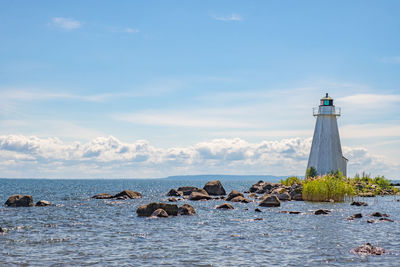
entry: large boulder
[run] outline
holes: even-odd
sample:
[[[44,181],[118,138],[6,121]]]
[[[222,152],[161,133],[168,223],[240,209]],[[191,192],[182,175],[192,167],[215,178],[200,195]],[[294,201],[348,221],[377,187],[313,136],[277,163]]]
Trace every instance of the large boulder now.
[[[42,207],[46,206],[50,206],[53,204],[50,202],[45,200],[41,200],[39,201],[34,205],[37,206]]]
[[[353,253],[367,255],[381,255],[387,252],[382,248],[374,246],[369,243],[367,243],[365,244],[360,246],[353,249]]]
[[[227,203],[224,203],[224,204],[217,206],[216,209],[234,209],[234,208],[231,204]]]
[[[225,195],[226,193],[225,189],[224,188],[219,180],[213,180],[215,181],[211,181],[207,182],[203,188],[209,195]]]
[[[160,209],[155,210],[151,215],[151,217],[158,217],[165,218],[169,216],[167,212],[163,209],[160,208]]]
[[[91,198],[98,199],[109,199],[113,197],[113,195],[106,193],[99,193],[101,194],[97,194],[91,197]]]
[[[6,206],[15,207],[30,207],[34,205],[33,200],[31,195],[11,195],[5,203]]]
[[[266,207],[276,207],[280,206],[280,202],[277,196],[275,195],[268,195],[260,202],[259,206]]]
[[[240,196],[244,197],[243,193],[240,193],[240,192],[236,190],[232,190],[229,194],[226,199],[228,201],[230,201],[235,198],[235,197]]]
[[[212,198],[205,192],[206,193],[200,192],[192,192],[189,197],[189,200],[197,201],[198,200],[208,200]]]
[[[113,198],[122,199],[134,199],[141,198],[142,196],[142,194],[138,192],[136,192],[129,190],[126,190],[122,191],[113,196]]]
[[[178,213],[178,206],[174,204],[170,204],[155,202],[152,203],[140,206],[137,210],[136,213],[137,211],[138,216],[151,216],[154,211],[158,209],[162,209],[166,211],[170,216],[176,216]]]
[[[182,205],[182,206],[178,208],[178,215],[194,215],[196,213],[194,207],[188,204],[186,204]]]
[[[167,196],[182,196],[182,193],[174,189],[171,189],[167,194]]]
[[[279,200],[283,201],[287,201],[291,200],[291,197],[289,193],[288,192],[284,192],[277,195],[277,196]]]

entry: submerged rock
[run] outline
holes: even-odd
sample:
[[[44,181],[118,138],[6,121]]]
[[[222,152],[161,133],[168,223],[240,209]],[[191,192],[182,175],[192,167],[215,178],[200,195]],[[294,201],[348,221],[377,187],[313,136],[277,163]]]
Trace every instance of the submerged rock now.
[[[257,199],[258,197],[258,195],[254,193],[250,193],[250,194],[246,196],[249,198],[253,198]]]
[[[177,199],[173,197],[171,197],[167,199],[169,200],[167,201],[172,202],[177,202]]]
[[[15,207],[30,207],[34,205],[33,202],[32,196],[30,195],[11,195],[5,203],[6,206]]]
[[[133,199],[142,198],[142,194],[138,192],[136,192],[129,190],[125,190],[123,191],[122,191],[113,196],[113,198],[122,199]]]
[[[194,215],[196,213],[194,207],[188,204],[186,204],[182,205],[182,206],[178,208],[178,215]]]
[[[52,203],[48,201],[44,200],[42,200],[38,201],[35,205],[36,206],[42,207],[44,206],[48,206],[52,205]]]
[[[219,180],[213,180],[215,181],[211,181],[207,182],[203,188],[209,195],[225,195],[226,193],[225,189],[224,188]]]
[[[387,214],[383,214],[379,212],[375,212],[371,214],[370,215],[370,216],[377,217],[389,217],[389,215]]]
[[[354,201],[350,204],[356,206],[367,206],[369,205],[365,202],[358,201]]]
[[[380,221],[389,222],[393,222],[395,221],[385,217],[383,217],[379,219]]]
[[[232,190],[229,194],[226,199],[228,201],[230,201],[236,197],[238,197],[239,196],[244,197],[244,194],[239,192],[240,191],[234,190]]]
[[[101,194],[97,194],[91,197],[91,198],[96,199],[109,199],[113,197],[113,195],[106,193],[99,193]]]
[[[277,196],[275,195],[268,195],[270,196],[265,196],[265,198],[260,202],[259,206],[266,207],[276,207],[280,206],[280,202]]]
[[[151,215],[151,217],[160,217],[164,218],[168,217],[168,213],[163,209],[160,208],[160,209],[155,210]]]
[[[192,192],[189,197],[189,200],[197,201],[198,200],[208,200],[212,198],[206,193],[198,192]]]
[[[3,227],[0,227],[0,233],[4,232],[5,231],[1,228]]]
[[[158,209],[162,209],[166,211],[169,214],[167,215],[176,216],[178,213],[178,206],[174,204],[169,204],[157,202],[154,202],[152,203],[140,206],[137,210],[136,213],[137,211],[138,216],[151,216],[154,211]]]
[[[251,201],[247,199],[242,196],[237,196],[230,200],[232,202],[250,203]]]
[[[323,209],[319,209],[315,211],[314,214],[317,215],[325,215],[330,213],[330,210]]]
[[[234,209],[234,208],[231,204],[227,203],[224,203],[224,204],[217,206],[216,209]]]
[[[382,248],[374,246],[369,243],[367,243],[365,244],[360,246],[353,249],[353,253],[359,254],[372,255],[381,255],[387,252],[386,251],[386,250]]]
[[[356,218],[362,218],[362,214],[360,213],[356,213],[358,214],[354,214],[348,217],[347,220],[354,220]]]
[[[257,209],[256,207],[255,212],[263,212],[258,208]]]

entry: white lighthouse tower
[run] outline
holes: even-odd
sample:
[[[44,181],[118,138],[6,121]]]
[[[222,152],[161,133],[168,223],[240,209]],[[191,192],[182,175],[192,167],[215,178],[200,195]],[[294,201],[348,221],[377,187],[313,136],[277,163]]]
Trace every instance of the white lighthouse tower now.
[[[345,177],[346,176],[347,170],[347,159],[343,156],[336,117],[340,116],[341,112],[340,108],[336,108],[333,104],[333,99],[327,95],[321,99],[320,106],[313,109],[313,114],[317,119],[313,137],[312,145],[309,157],[307,168],[314,167],[318,175],[323,175],[333,171],[341,171]]]

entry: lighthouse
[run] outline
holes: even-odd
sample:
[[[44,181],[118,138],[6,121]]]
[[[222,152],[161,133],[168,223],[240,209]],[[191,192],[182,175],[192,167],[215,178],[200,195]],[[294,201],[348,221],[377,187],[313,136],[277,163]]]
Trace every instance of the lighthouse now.
[[[307,169],[314,167],[318,175],[322,175],[339,170],[346,176],[347,170],[347,159],[343,156],[341,146],[337,122],[337,117],[341,116],[341,110],[333,105],[333,99],[326,92],[326,96],[321,99],[319,107],[313,109],[313,115],[317,118],[313,138],[311,149],[308,162]]]

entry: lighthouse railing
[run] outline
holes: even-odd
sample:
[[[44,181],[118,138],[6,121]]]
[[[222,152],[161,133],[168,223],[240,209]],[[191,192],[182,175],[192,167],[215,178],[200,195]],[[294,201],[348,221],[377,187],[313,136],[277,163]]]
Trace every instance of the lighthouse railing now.
[[[314,107],[313,110],[313,116],[326,115],[341,116],[341,109],[340,107],[328,106],[320,106],[318,107]]]

